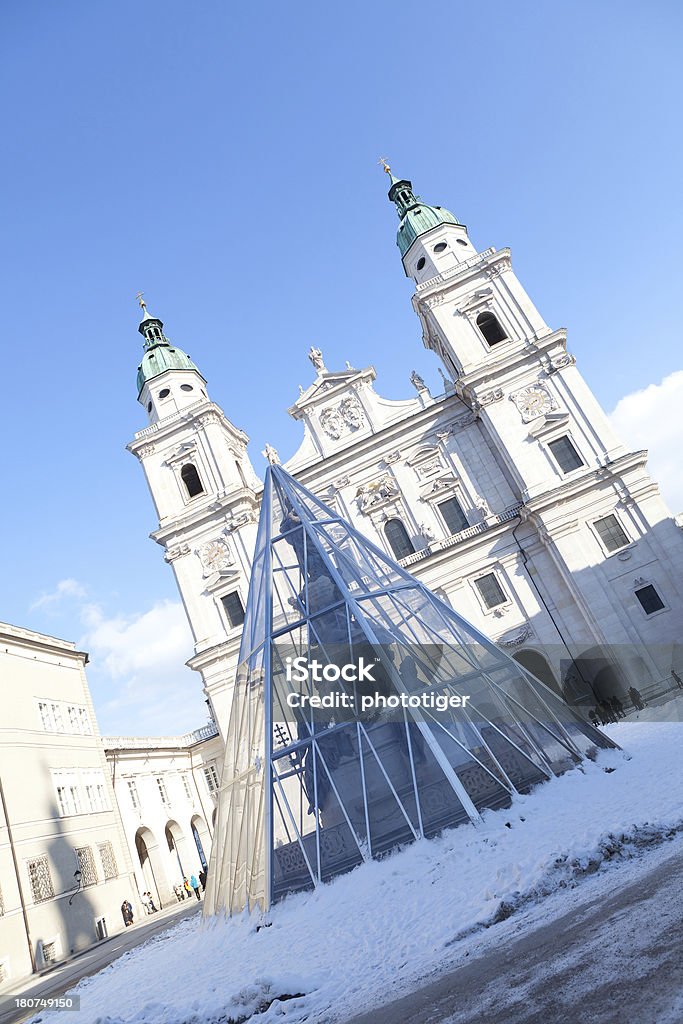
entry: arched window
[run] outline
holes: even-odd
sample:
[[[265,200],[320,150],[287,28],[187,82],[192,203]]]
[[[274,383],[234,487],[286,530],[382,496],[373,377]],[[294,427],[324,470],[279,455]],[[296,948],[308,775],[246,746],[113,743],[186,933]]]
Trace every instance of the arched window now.
[[[182,467],[181,473],[181,477],[186,487],[189,497],[193,497],[198,495],[204,491],[197,469],[193,464],[189,463]]]
[[[480,314],[477,318],[476,323],[488,344],[492,346],[508,338],[496,317],[493,313],[487,311]]]
[[[412,543],[404,525],[399,519],[389,519],[384,527],[384,531],[394,556],[398,560],[402,559],[415,552],[415,549]]]

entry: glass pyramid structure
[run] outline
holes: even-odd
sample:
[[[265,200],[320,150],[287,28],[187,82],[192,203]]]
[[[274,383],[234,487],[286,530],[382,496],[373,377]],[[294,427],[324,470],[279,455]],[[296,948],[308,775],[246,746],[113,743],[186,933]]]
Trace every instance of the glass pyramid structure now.
[[[289,893],[310,888],[411,841],[465,822],[479,822],[483,809],[506,807],[514,796],[570,768],[612,742],[582,720],[557,695],[499,649],[431,591],[276,464],[267,472],[230,719],[205,902],[205,914],[266,908]]]

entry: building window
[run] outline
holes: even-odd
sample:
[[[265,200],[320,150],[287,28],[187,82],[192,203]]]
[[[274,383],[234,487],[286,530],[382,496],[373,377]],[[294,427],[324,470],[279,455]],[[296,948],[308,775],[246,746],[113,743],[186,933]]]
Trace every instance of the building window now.
[[[204,491],[197,469],[193,464],[189,463],[182,467],[181,473],[181,477],[184,483],[189,497],[191,498],[200,494]]]
[[[45,731],[56,731],[50,710],[50,705],[46,702],[41,702],[38,703],[39,712],[41,719],[42,726]]]
[[[243,625],[245,615],[244,608],[240,596],[238,592],[232,592],[220,598],[231,629]]]
[[[105,881],[118,876],[118,869],[113,846],[109,840],[98,845],[99,852],[104,874]]]
[[[47,854],[31,860],[27,862],[30,887],[34,902],[41,902],[54,897],[54,891],[48,861]]]
[[[88,775],[85,782],[85,789],[86,801],[90,812],[97,812],[107,810],[107,804],[103,776],[99,771]]]
[[[204,767],[203,771],[209,793],[212,794],[218,790],[219,786],[218,778],[215,766],[211,765]]]
[[[611,553],[629,544],[629,538],[625,532],[616,516],[612,514],[594,522],[594,526],[602,543],[608,552]]]
[[[98,880],[93,852],[91,846],[87,846],[82,848],[77,848],[75,851],[81,876],[80,883],[83,888],[97,884]]]
[[[170,803],[164,781],[162,777],[157,777],[156,781],[163,805],[167,805]]]
[[[477,326],[487,342],[489,346],[493,346],[507,339],[507,337],[496,316],[489,311],[480,313],[476,320]]]
[[[384,533],[393,553],[394,557],[398,560],[402,559],[414,553],[415,549],[411,541],[404,525],[400,519],[389,519],[384,527]]]
[[[565,435],[549,443],[549,447],[555,459],[563,473],[568,473],[584,465],[583,461],[569,437]]]
[[[182,777],[181,775],[185,796],[190,802],[192,798],[191,796],[191,792],[189,784],[187,777],[183,775]]]
[[[507,602],[507,598],[494,572],[490,573],[475,580],[475,584],[484,603],[488,609],[492,609]]]
[[[130,798],[133,809],[138,810],[140,807],[139,799],[136,785],[135,781],[131,780],[127,780],[127,784]]]
[[[91,735],[92,730],[88,714],[86,708],[80,707],[78,709],[79,724],[81,733],[85,735]]]
[[[55,786],[60,816],[68,816],[82,813],[82,809],[78,783],[78,780],[75,774],[71,772],[61,772],[54,774],[53,778]]]
[[[642,607],[646,615],[651,615],[658,611],[662,610],[665,606],[661,598],[656,589],[653,585],[649,584],[635,591],[636,596]]]
[[[469,525],[461,506],[457,498],[451,497],[437,506],[446,524],[447,529],[451,535],[456,534],[467,528]]]
[[[53,940],[49,942],[44,942],[40,944],[42,958],[45,965],[56,963],[58,958],[57,945],[56,941]]]

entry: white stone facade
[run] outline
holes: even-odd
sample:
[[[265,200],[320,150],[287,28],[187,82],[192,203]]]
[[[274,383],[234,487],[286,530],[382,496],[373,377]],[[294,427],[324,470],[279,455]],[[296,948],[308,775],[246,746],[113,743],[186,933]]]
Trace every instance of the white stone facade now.
[[[223,746],[215,726],[211,724],[182,737],[103,737],[103,743],[125,834],[141,892],[149,891],[157,909],[176,902],[175,887],[194,874],[197,878],[208,863],[213,835],[213,821],[223,759]]]
[[[13,626],[0,623],[0,698],[3,710],[0,731],[0,992],[21,978],[65,958],[124,928],[121,903],[130,900],[136,917],[141,913],[133,867],[122,829],[85,675],[86,655],[67,642]]]
[[[647,452],[627,452],[566,349],[566,331],[548,327],[515,275],[509,249],[476,251],[463,225],[443,223],[418,236],[403,257],[405,273],[415,281],[414,307],[421,324],[424,344],[443,360],[445,392],[433,397],[417,374],[411,375],[416,397],[389,402],[374,391],[374,369],[327,371],[320,350],[310,352],[317,378],[288,411],[305,427],[302,444],[284,467],[402,563],[473,623],[568,698],[584,702],[633,686],[646,691],[669,686],[671,667],[683,670],[683,537],[646,469]],[[152,403],[151,423],[128,446],[142,463],[160,518],[155,536],[173,567],[195,639],[195,653],[188,663],[200,672],[221,734],[225,736],[241,632],[230,615],[233,594],[246,601],[261,487],[247,455],[247,439],[208,398],[159,419],[156,393],[181,387],[185,370],[170,370],[147,383],[144,400]],[[196,463],[203,491],[190,498],[177,469],[182,460]]]

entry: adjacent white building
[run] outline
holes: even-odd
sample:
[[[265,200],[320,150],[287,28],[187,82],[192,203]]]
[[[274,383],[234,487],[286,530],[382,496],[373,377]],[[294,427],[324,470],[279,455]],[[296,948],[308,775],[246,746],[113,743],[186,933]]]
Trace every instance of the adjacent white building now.
[[[40,970],[123,929],[122,902],[128,899],[139,916],[138,890],[127,843],[124,837],[85,674],[87,656],[71,643],[0,622],[0,702],[4,711],[0,720],[0,990],[33,971]]]
[[[316,378],[288,410],[304,426],[301,447],[284,465],[294,475],[456,607],[458,611],[571,701],[585,704],[634,686],[647,693],[669,686],[671,668],[683,671],[683,536],[646,469],[647,453],[626,450],[568,352],[566,329],[548,326],[513,271],[510,249],[476,249],[467,230],[448,210],[423,203],[407,180],[391,177],[389,196],[400,218],[397,239],[405,274],[414,282],[413,304],[425,343],[442,361],[443,394],[432,395],[416,372],[410,375],[414,396],[389,402],[374,391],[375,369],[327,369],[320,350],[310,350]],[[143,306],[144,357],[138,371],[138,397],[150,420],[128,446],[144,469],[160,524],[153,535],[174,571],[196,645],[189,664],[199,672],[222,737],[226,732],[262,487],[247,454],[247,437],[210,398],[204,378],[189,357],[165,338],[162,322]],[[263,454],[275,461],[278,454],[269,445]]]
[[[214,723],[181,737],[104,737],[103,744],[126,838],[142,891],[149,891],[157,908],[176,902],[175,887],[182,886],[184,877],[197,876],[206,869],[211,849],[216,803],[223,757],[223,746]]]

